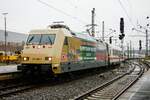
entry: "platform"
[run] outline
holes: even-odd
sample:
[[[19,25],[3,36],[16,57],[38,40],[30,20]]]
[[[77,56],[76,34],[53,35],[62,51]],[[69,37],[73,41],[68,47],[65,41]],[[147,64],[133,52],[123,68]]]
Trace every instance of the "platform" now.
[[[150,100],[150,69],[145,73],[144,74],[131,88],[130,88],[117,100]]]
[[[0,74],[6,73],[17,72],[17,65],[8,65],[4,66],[0,66]]]

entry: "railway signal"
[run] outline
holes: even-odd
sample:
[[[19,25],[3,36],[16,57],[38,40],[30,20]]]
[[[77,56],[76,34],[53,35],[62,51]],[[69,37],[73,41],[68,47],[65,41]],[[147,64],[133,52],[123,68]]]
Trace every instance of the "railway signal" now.
[[[120,34],[119,37],[120,41],[121,40],[124,38],[125,34]]]
[[[121,40],[125,37],[124,30],[124,19],[122,18],[120,18],[120,31],[121,35],[120,33],[119,38]]]
[[[124,19],[122,18],[120,18],[120,33],[124,33]]]
[[[122,59],[124,57],[124,53],[123,42],[124,42],[123,38],[125,37],[124,30],[124,19],[122,18],[120,18],[120,31],[121,35],[120,33],[119,38],[121,41],[122,54]]]
[[[143,41],[139,40],[139,50],[143,49],[142,48],[142,42]]]
[[[109,43],[112,44],[112,37],[109,37]]]

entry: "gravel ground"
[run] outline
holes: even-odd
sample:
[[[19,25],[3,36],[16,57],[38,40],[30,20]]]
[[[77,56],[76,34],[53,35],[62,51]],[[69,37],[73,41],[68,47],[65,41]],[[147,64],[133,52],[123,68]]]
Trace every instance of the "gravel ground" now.
[[[85,92],[95,87],[96,87],[118,75],[125,70],[129,70],[128,69],[126,66],[124,69],[119,69],[121,71],[118,71],[118,69],[113,70],[114,71],[110,71],[100,74],[98,74],[86,77],[80,79],[74,80],[70,82],[66,82],[61,84],[49,85],[37,88],[37,89],[30,90],[23,93],[19,93],[15,95],[11,95],[10,97],[4,97],[0,99],[5,100],[68,100]],[[116,72],[117,71],[117,74]]]

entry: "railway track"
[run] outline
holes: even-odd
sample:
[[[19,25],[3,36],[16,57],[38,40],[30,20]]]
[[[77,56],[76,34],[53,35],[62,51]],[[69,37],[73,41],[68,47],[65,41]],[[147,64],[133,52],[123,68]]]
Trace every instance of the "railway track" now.
[[[32,83],[34,82],[27,82],[22,84],[21,82],[21,84],[17,83],[19,84],[14,84],[10,86],[7,86],[7,85],[4,87],[0,87],[0,98],[13,95],[13,94],[17,94],[18,93],[23,92],[30,89],[35,89],[46,85],[46,87],[48,82],[48,84],[51,83],[50,86],[57,84],[63,84],[61,83],[65,82],[69,80],[63,81],[65,80],[61,81],[58,81],[58,82],[51,80],[52,81],[44,82],[44,84],[42,83],[36,82]],[[135,68],[135,66],[132,66],[131,68],[133,71]],[[136,71],[134,71],[134,74],[138,73],[137,69]],[[125,75],[129,75],[130,71],[127,73],[125,73]],[[111,84],[111,83],[108,82],[107,86]],[[118,79],[122,77],[124,76],[119,76]],[[106,87],[106,85],[103,85],[103,87]],[[78,98],[75,99],[78,100]],[[116,79],[117,81],[117,78]]]
[[[102,85],[91,90],[78,96],[73,99],[74,100],[115,100],[123,93],[131,86],[132,86],[144,72],[144,68],[139,64],[137,63],[133,63],[132,66],[133,66],[131,70],[130,71],[111,80],[110,81],[103,84]]]
[[[0,90],[0,98],[10,95],[17,93],[22,92],[26,90],[36,88],[34,87],[38,86],[30,82],[26,83],[20,83],[8,86],[4,87],[1,87]]]
[[[23,82],[23,79],[22,81],[20,80],[19,82],[20,77],[21,79],[21,75],[20,71],[16,71],[16,72],[0,73],[0,84],[1,82],[0,87],[0,98],[8,95],[20,92],[28,89],[33,88],[33,84],[31,87],[31,84],[30,86],[31,82]]]
[[[0,73],[0,81],[8,80],[18,78],[20,75],[21,77],[21,72],[19,71],[15,71],[17,72],[10,72],[4,73]]]

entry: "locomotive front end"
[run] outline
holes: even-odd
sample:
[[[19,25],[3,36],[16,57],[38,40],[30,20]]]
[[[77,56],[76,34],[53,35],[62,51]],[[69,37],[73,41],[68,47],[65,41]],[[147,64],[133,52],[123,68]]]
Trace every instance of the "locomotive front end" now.
[[[52,30],[47,29],[43,30],[34,30],[30,32],[27,40],[26,45],[25,45],[21,55],[21,64],[22,65],[18,66],[18,70],[21,70],[25,72],[32,72],[30,73],[37,72],[46,72],[54,74],[58,73],[57,74],[61,72],[60,69],[59,65],[60,61],[60,57],[61,51],[60,53],[61,46],[61,42],[58,45],[57,41],[61,41],[63,40],[63,37],[60,37],[58,33],[60,33],[60,30]]]

